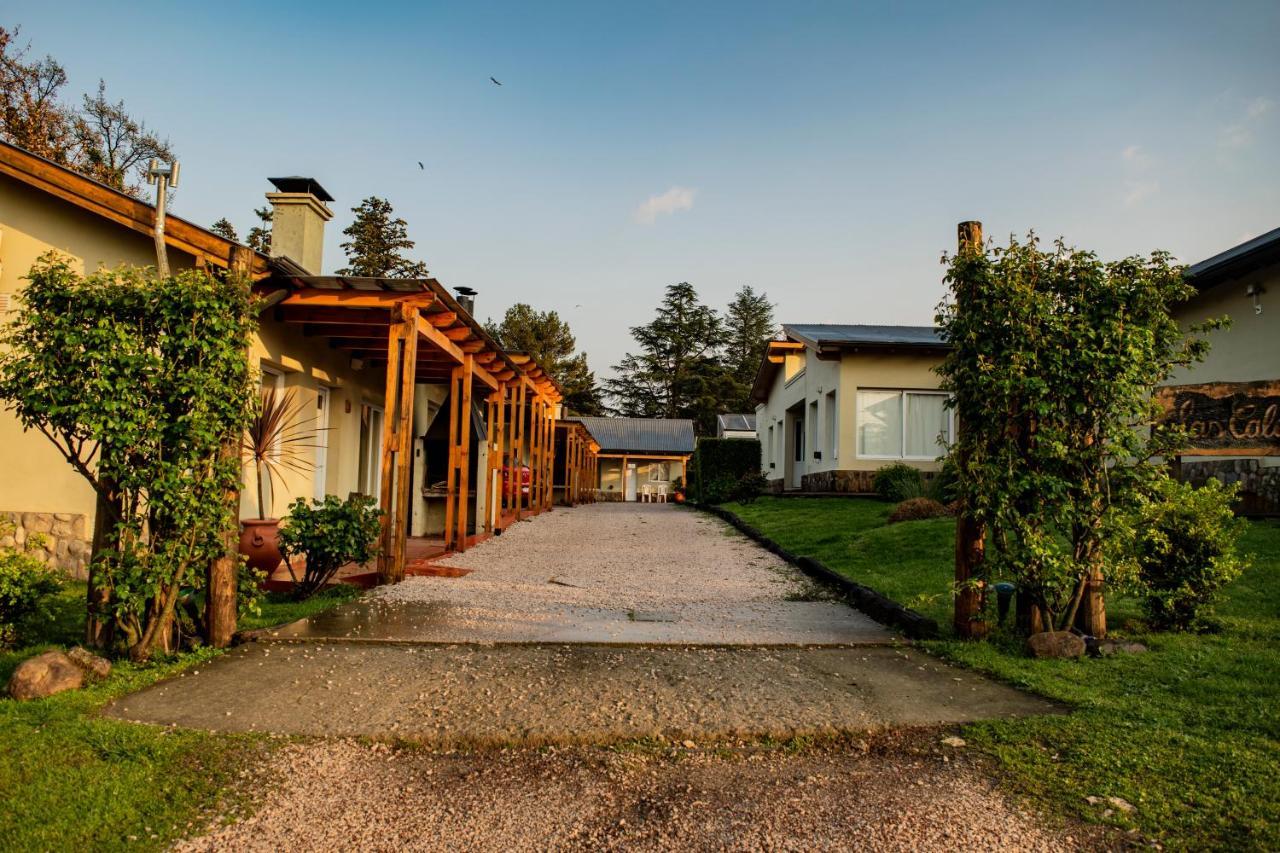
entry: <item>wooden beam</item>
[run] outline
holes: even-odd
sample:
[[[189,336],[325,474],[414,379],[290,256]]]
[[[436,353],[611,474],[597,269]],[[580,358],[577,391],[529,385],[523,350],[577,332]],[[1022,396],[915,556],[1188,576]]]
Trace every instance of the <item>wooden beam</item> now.
[[[963,501],[958,509],[955,538],[954,595],[953,627],[958,637],[970,639],[984,637],[987,632],[987,623],[981,620],[984,598],[984,590],[976,588],[974,578],[980,574],[985,557],[985,528],[973,515],[968,506]],[[962,255],[982,252],[982,226],[979,221],[960,222],[958,229],[958,252]],[[962,438],[954,447],[958,467],[963,468],[966,462],[963,456],[965,445]],[[956,310],[962,310],[970,300],[967,293],[958,292]],[[965,282],[958,282],[958,290],[967,291],[971,286]],[[959,429],[965,429],[962,422]]]
[[[397,306],[393,312],[393,320],[388,329],[388,348],[391,355],[387,366],[384,402],[384,422],[381,470],[382,546],[378,561],[379,578],[382,583],[398,582],[404,578],[405,553],[410,487],[409,466],[411,453],[415,358],[417,339],[415,332],[417,309],[412,306]]]
[[[435,295],[428,292],[420,293],[408,293],[389,291],[332,290],[314,288],[303,288],[294,291],[281,302],[282,306],[350,308],[380,308],[389,309],[396,305],[411,306],[420,310],[428,306],[435,300]]]
[[[461,364],[468,354],[463,352],[454,342],[445,337],[442,333],[423,318],[419,317],[418,324],[418,332],[438,349],[448,354],[456,363]],[[490,388],[496,390],[498,386],[498,380],[486,370],[473,364],[472,374]]]
[[[438,312],[425,314],[424,316],[427,322],[438,328],[443,328],[451,326],[455,324],[457,320],[457,313],[449,311],[440,311]]]
[[[460,410],[461,410],[458,459],[459,469],[458,478],[459,494],[457,520],[456,550],[465,551],[467,546],[468,508],[470,485],[471,406],[473,381],[473,360],[468,356],[462,365],[455,368],[461,388]]]
[[[275,315],[279,321],[289,323],[324,324],[363,325],[386,328],[390,321],[390,314],[385,311],[356,308],[277,306]]]
[[[441,333],[448,339],[455,342],[464,341],[472,338],[474,334],[470,327],[463,325],[441,329]]]

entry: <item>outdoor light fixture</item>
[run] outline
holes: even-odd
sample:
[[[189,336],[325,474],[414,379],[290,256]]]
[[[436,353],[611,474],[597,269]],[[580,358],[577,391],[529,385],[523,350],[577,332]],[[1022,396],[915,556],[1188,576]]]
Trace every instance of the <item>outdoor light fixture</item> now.
[[[352,357],[350,361],[350,368],[354,371],[359,371],[363,369],[364,365],[364,359],[357,357]]]
[[[161,277],[167,278],[170,274],[164,237],[165,219],[167,200],[167,188],[178,186],[180,163],[176,160],[166,166],[154,158],[150,161],[146,175],[146,183],[156,185],[156,214],[154,228],[154,236],[157,258],[157,268]]]
[[[1258,283],[1254,283],[1247,286],[1246,291],[1246,296],[1251,297],[1253,301],[1254,311],[1255,315],[1261,315],[1263,311],[1260,298],[1262,294],[1266,292],[1264,286]]]

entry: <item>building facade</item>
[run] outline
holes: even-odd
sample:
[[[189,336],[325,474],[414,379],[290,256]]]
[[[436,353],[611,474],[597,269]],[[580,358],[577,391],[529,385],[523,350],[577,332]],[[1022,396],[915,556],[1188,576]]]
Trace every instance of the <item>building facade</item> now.
[[[757,403],[755,429],[762,446],[762,470],[774,491],[837,492],[870,492],[875,471],[887,464],[900,461],[931,475],[942,467],[939,459],[954,436],[955,425],[935,370],[947,350],[936,329],[927,327],[806,324],[784,326],[781,338],[771,343],[757,375],[752,394]]]

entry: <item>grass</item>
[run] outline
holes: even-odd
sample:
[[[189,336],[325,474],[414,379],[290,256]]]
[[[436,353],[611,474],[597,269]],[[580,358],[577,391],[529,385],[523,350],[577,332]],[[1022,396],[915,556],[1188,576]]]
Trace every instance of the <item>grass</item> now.
[[[1002,780],[1019,793],[1056,812],[1136,830],[1173,848],[1280,849],[1280,636],[1280,523],[1251,522],[1242,545],[1255,556],[1253,568],[1229,587],[1216,612],[1223,629],[1215,634],[1149,633],[1140,622],[1136,602],[1114,597],[1107,602],[1112,630],[1148,644],[1148,654],[1076,661],[1044,661],[1027,658],[1018,639],[1001,633],[985,644],[946,639],[923,644],[931,652],[1073,706],[1071,715],[978,723],[966,727],[965,738],[994,758]],[[954,526],[946,518],[885,526],[890,505],[872,499],[761,499],[753,504],[728,507],[793,552],[814,557],[835,569],[949,625]],[[1130,814],[1086,802],[1086,797],[1122,797],[1137,808]]]
[[[98,713],[105,703],[219,655],[217,650],[203,649],[147,665],[116,662],[109,679],[84,689],[28,703],[0,698],[0,847],[7,849],[159,849],[185,834],[219,804],[237,773],[269,744],[261,735],[227,735],[143,726],[101,717]],[[5,683],[20,661],[50,648],[76,644],[83,633],[85,585],[72,584],[54,599],[51,618],[28,628],[28,646],[0,653],[0,679]],[[294,602],[282,595],[269,595],[258,615],[244,620],[242,627],[256,628],[300,618],[354,597],[358,589],[327,590],[306,602]]]

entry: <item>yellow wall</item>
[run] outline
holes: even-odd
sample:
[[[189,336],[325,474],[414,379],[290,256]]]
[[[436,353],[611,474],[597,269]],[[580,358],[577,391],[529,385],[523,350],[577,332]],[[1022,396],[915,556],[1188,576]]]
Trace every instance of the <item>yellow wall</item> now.
[[[24,287],[23,277],[38,257],[53,248],[69,256],[83,272],[121,264],[154,265],[154,244],[149,236],[140,234],[0,175],[0,293],[16,294]],[[353,372],[348,354],[328,348],[324,341],[302,337],[298,329],[280,324],[266,316],[254,341],[251,354],[252,366],[269,365],[284,373],[286,388],[298,388],[307,417],[316,411],[317,389],[322,385],[331,388],[325,492],[344,497],[358,488],[360,415],[362,403],[383,404],[384,370],[376,366]],[[11,412],[2,412],[0,424],[0,511],[75,513],[87,515],[91,527],[94,504],[93,491],[40,433],[25,433]],[[285,488],[273,500],[271,511],[279,516],[295,496],[313,496],[314,472],[286,474]],[[245,517],[257,516],[256,483],[248,465],[241,509]],[[193,258],[170,248],[169,261],[174,269],[191,268]]]
[[[839,388],[837,398],[839,409],[838,417],[840,441],[839,464],[830,467],[842,470],[875,470],[889,463],[885,460],[858,458],[856,452],[856,393],[858,389],[937,390],[941,379],[932,369],[942,361],[938,355],[866,355],[846,355],[841,359]],[[899,460],[925,471],[940,471],[941,465],[934,460],[921,461]]]
[[[1231,320],[1230,328],[1209,334],[1210,352],[1204,362],[1187,370],[1181,370],[1171,380],[1170,384],[1190,384],[1280,379],[1280,343],[1277,339],[1280,328],[1280,265],[1273,265],[1242,277],[1216,286],[1197,296],[1176,313],[1184,328],[1213,317],[1228,316]],[[1261,284],[1266,291],[1260,296],[1263,313],[1256,314],[1252,298],[1245,295],[1249,284]]]

